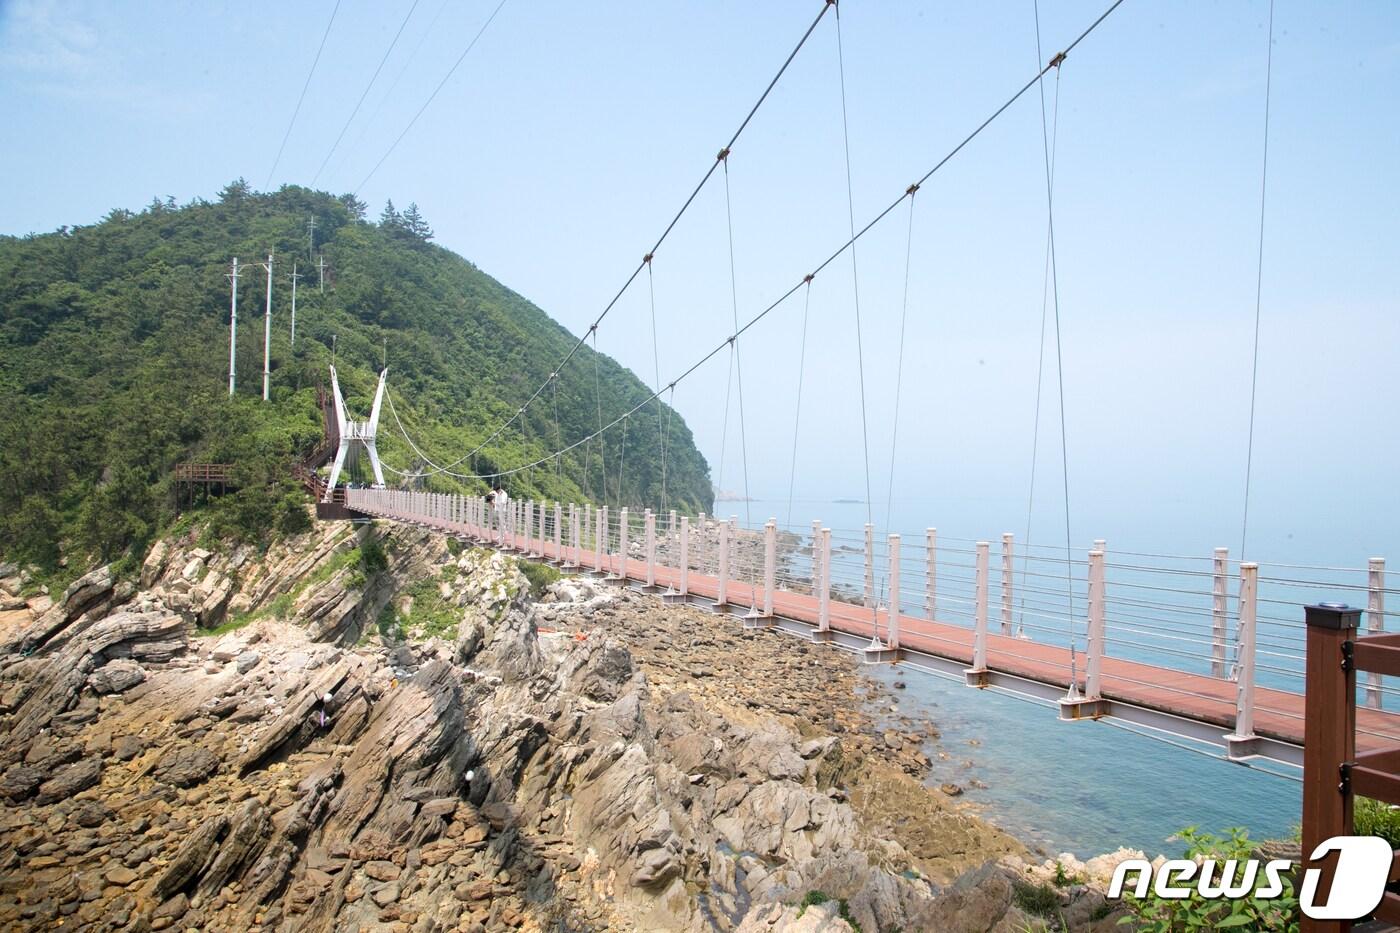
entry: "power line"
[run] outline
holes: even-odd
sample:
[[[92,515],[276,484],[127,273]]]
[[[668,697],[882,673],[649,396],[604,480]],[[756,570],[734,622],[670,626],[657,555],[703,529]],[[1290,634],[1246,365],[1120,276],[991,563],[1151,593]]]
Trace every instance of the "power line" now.
[[[821,9],[721,151],[721,156],[717,156],[658,238],[607,305],[546,379],[526,401],[519,411],[496,429],[478,446],[453,462],[432,472],[447,472],[484,448],[509,427],[523,414],[586,342],[590,334],[598,327],[640,274],[643,268],[649,265],[654,256],[712,176],[722,160],[722,156],[730,151],[826,13],[831,4],[828,0],[823,0]]]
[[[340,0],[337,0],[328,21],[309,72],[305,81],[292,116],[279,148],[271,170],[264,185],[264,189],[268,188],[279,164],[287,142],[300,110],[310,83],[315,72],[320,58],[340,5]]]
[[[504,6],[508,0],[501,0],[453,65],[388,149],[356,188],[353,193],[357,194],[388,158],[426,110],[475,46],[490,25]]]
[[[675,387],[788,300],[888,215],[917,189],[921,187],[995,120],[1018,100],[1054,66],[1046,64],[975,129],[965,137],[916,182],[822,261],[817,267],[667,384],[665,389],[673,392]],[[489,476],[510,475],[538,466],[588,443],[659,397],[662,390],[658,390],[596,432],[531,463],[505,471],[498,471]],[[1055,61],[1060,62],[1122,4],[1123,0],[1116,1],[1057,56]],[[434,465],[433,471],[409,474],[398,471],[400,475],[423,477],[439,473],[466,479],[489,478],[483,475],[455,473],[448,469]]]
[[[341,142],[397,43],[411,17],[416,9],[420,0],[414,0],[411,5],[369,81],[314,176],[311,183],[313,187]]]

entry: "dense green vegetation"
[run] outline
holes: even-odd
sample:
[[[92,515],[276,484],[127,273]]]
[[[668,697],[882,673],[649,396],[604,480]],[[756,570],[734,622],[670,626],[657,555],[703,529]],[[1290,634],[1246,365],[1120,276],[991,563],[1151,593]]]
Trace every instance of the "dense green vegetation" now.
[[[255,540],[302,526],[304,497],[288,476],[288,463],[315,446],[322,433],[315,389],[334,357],[351,410],[367,414],[382,358],[387,354],[395,409],[424,453],[441,463],[463,456],[518,410],[576,340],[542,311],[449,251],[430,243],[431,230],[417,209],[385,208],[377,223],[366,221],[363,203],[295,187],[260,195],[240,181],[226,187],[215,201],[178,206],[158,199],[139,214],[115,209],[100,223],[20,238],[0,237],[0,549],[0,554],[51,570],[135,555],[180,513],[171,467],[182,461],[235,463],[238,491],[199,505],[215,531]],[[602,464],[607,463],[606,500],[662,506],[661,430],[667,425],[666,505],[698,509],[710,507],[709,471],[682,419],[653,403],[598,442],[580,445],[559,461],[502,478],[513,497],[604,499]],[[599,400],[607,422],[651,395],[628,370],[584,347],[521,421],[455,470],[487,475],[529,463],[597,430]],[[261,402],[262,338],[266,275],[260,264],[275,253],[272,402]],[[236,255],[244,265],[239,285],[238,395],[227,397],[229,260]],[[379,448],[386,462],[405,471],[423,467],[384,412]],[[328,270],[323,294],[308,256],[307,222],[312,217]],[[294,258],[300,265],[296,347],[289,340],[289,272]],[[440,491],[480,491],[486,482],[436,475],[425,482]],[[352,479],[366,479],[367,464],[352,470]]]
[[[1178,933],[1184,931],[1231,929],[1285,933],[1296,933],[1300,924],[1300,910],[1292,879],[1285,874],[1282,879],[1284,890],[1278,897],[1266,899],[1256,895],[1231,899],[1205,899],[1195,888],[1185,899],[1168,899],[1151,892],[1142,900],[1128,895],[1122,901],[1129,911],[1117,923],[1152,933]],[[1187,827],[1175,837],[1186,843],[1185,859],[1214,859],[1219,865],[1232,858],[1241,864],[1253,857],[1256,846],[1242,828],[1231,828],[1218,835]],[[1264,872],[1259,871],[1255,881],[1255,893],[1267,883]]]

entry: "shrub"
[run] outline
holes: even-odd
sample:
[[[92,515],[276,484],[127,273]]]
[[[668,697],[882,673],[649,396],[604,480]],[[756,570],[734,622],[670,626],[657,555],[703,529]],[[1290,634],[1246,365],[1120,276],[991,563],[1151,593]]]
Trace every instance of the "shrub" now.
[[[1152,933],[1174,933],[1181,930],[1202,930],[1233,929],[1293,933],[1300,928],[1300,911],[1291,878],[1282,876],[1284,891],[1279,897],[1265,900],[1253,895],[1231,900],[1220,899],[1206,900],[1194,888],[1185,899],[1165,899],[1150,893],[1146,898],[1124,897],[1123,904],[1130,910],[1118,923],[1135,925],[1135,929]],[[1204,858],[1245,860],[1251,858],[1255,847],[1244,828],[1232,828],[1219,835],[1199,831],[1194,827],[1187,827],[1174,836],[1187,844],[1186,859]],[[1255,892],[1268,881],[1261,870],[1255,881]]]
[[[533,598],[538,599],[543,596],[548,587],[559,580],[561,576],[560,572],[552,566],[526,561],[520,561],[517,565],[530,584],[530,591]]]

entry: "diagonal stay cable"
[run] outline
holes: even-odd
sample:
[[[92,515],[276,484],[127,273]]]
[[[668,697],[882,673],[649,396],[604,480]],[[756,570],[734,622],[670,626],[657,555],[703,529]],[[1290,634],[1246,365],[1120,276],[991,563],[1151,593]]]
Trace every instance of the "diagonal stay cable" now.
[[[912,196],[908,189],[889,204],[795,284],[668,383],[664,390],[674,388],[774,311],[848,250],[851,246],[885,218],[906,199]],[[923,175],[911,188],[920,188],[1017,101],[1054,66],[1048,63]],[[525,466],[497,472],[491,476],[508,475],[539,465],[573,450],[620,423],[622,418],[632,414],[655,399],[661,392],[655,392],[598,431]],[[1059,63],[1099,26],[1125,0],[1116,0],[1055,57]],[[437,469],[414,476],[424,476],[440,472],[460,478],[483,478],[472,474],[453,473],[447,470]]]
[[[592,330],[598,327],[638,277],[650,258],[654,256],[719,167],[723,156],[717,156],[653,245],[584,334],[578,339],[549,376],[526,401],[517,413],[498,427],[476,448],[442,468],[435,467],[434,472],[446,472],[481,450],[507,429],[543,392],[548,385],[585,344]],[[831,4],[830,0],[823,0],[821,11],[811,23],[720,152],[725,153],[731,150],[822,19]]]

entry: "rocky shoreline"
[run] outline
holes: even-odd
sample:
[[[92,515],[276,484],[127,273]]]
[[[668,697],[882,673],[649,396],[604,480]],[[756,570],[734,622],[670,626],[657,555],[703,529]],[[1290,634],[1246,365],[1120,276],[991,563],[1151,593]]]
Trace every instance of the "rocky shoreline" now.
[[[886,719],[852,656],[769,632],[747,632],[734,620],[579,577],[533,585],[514,559],[410,527],[326,525],[268,548],[201,546],[192,534],[156,545],[137,581],[115,581],[107,567],[90,572],[59,597],[20,596],[21,577],[0,572],[0,659],[0,926],[7,928],[270,930],[1047,930],[1051,922],[1021,909],[1016,890],[1035,874],[1022,846],[950,795],[924,787],[930,724]],[[1061,892],[1083,929],[1111,923],[1086,889]]]

